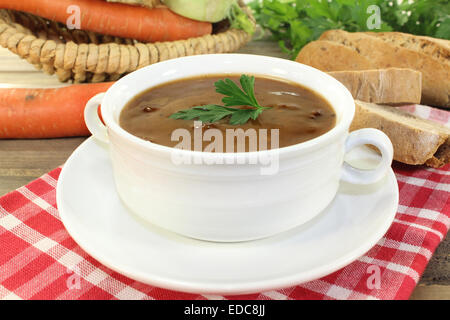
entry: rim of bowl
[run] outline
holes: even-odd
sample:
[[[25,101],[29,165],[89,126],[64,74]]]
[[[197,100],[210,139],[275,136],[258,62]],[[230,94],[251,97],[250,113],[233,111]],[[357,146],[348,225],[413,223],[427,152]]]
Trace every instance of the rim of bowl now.
[[[346,87],[340,82],[328,74],[310,66],[286,59],[258,55],[246,54],[210,54],[182,57],[168,60],[144,67],[131,73],[120,79],[107,90],[103,99],[103,102],[107,101],[109,96],[113,90],[138,74],[150,72],[155,65],[169,67],[173,64],[182,62],[189,63],[197,63],[202,62],[202,58],[216,58],[223,62],[224,57],[231,59],[249,58],[261,60],[262,63],[279,63],[290,64],[294,68],[307,69],[331,80],[341,93],[346,101],[345,104],[351,107],[342,111],[342,117],[331,130],[317,137],[307,141],[292,145],[275,149],[247,152],[235,152],[231,153],[221,152],[208,152],[179,149],[162,145],[145,140],[134,135],[128,132],[119,125],[113,118],[112,113],[106,112],[106,104],[102,103],[101,107],[102,117],[107,128],[111,130],[118,135],[143,148],[164,153],[170,153],[176,151],[179,155],[206,156],[216,158],[229,158],[255,156],[270,156],[274,154],[282,155],[288,153],[296,151],[307,151],[328,140],[339,134],[342,131],[348,129],[354,117],[355,111],[355,106],[353,97]],[[322,93],[309,87],[307,84],[294,81],[290,79],[284,79],[310,89],[327,101],[336,113],[335,103],[326,98]],[[263,72],[259,73],[252,72],[252,75],[269,76],[283,80],[281,76],[267,74]],[[180,76],[178,79],[159,83],[159,85],[173,81],[186,79],[190,76]],[[212,75],[219,74],[217,72],[206,72],[199,75]],[[150,85],[146,90],[152,88]]]

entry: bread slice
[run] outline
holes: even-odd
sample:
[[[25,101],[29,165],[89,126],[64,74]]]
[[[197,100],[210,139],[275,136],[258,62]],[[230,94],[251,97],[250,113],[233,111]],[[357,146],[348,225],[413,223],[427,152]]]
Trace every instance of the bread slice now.
[[[382,69],[359,71],[345,71],[329,72],[328,74],[335,78],[345,85],[352,94],[354,98],[362,101],[369,102],[394,105],[407,104],[417,104],[421,102],[422,86],[422,77],[420,72],[411,69],[390,68],[386,69]]]
[[[336,71],[359,70],[363,70],[374,69],[373,65],[367,58],[361,55],[355,50],[344,45],[330,41],[313,41],[308,44],[301,50],[296,59],[296,61],[313,67],[323,71]]]
[[[355,117],[349,129],[352,131],[364,128],[375,128],[380,130],[387,134],[393,143],[394,149],[394,159],[403,163],[414,165],[420,165],[424,164],[436,168],[440,167],[450,162],[450,129],[437,123],[420,118],[405,111],[387,106],[363,102],[355,99],[356,109]]]
[[[370,61],[372,69],[396,67],[401,68],[410,68],[422,72],[422,103],[435,106],[450,107],[450,65],[443,63],[438,59],[427,53],[430,49],[418,51],[386,41],[381,37],[372,36],[365,33],[351,33],[340,30],[330,30],[321,35],[320,40],[334,42],[353,50],[352,56],[347,57],[348,70],[362,70],[361,67],[353,69],[352,57],[358,54]],[[320,63],[316,63],[316,67],[322,70],[329,71],[340,71],[343,67],[344,58],[340,57],[341,61],[334,70],[330,70],[330,65],[332,68],[332,60],[326,63],[326,68],[320,68]],[[328,58],[332,59],[342,55],[342,51],[334,51],[334,55],[329,53]],[[317,50],[314,52],[309,51],[309,54],[320,54]]]

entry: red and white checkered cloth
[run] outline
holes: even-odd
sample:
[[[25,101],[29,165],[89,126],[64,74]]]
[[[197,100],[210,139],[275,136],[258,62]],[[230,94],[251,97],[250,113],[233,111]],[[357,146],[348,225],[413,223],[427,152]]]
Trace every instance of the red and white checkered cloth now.
[[[154,287],[132,280],[105,267],[84,252],[70,237],[61,223],[56,205],[56,184],[61,168],[57,169],[28,184],[0,198],[0,299],[236,299],[408,299],[438,244],[444,239],[450,226],[450,165],[440,169],[418,168],[395,163],[394,167],[400,190],[400,204],[394,223],[384,237],[366,254],[350,265],[324,278],[281,290],[258,293],[242,296],[216,296],[182,293]],[[405,108],[423,117],[450,125],[450,113],[421,106],[411,106]]]

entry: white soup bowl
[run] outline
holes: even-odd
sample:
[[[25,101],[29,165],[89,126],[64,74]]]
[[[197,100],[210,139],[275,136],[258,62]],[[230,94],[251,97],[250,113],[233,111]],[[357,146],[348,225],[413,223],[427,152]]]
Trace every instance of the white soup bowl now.
[[[270,57],[239,54],[215,54],[186,57],[165,61],[138,70],[120,79],[104,93],[98,94],[89,101],[85,110],[86,124],[96,138],[108,144],[117,191],[124,204],[136,215],[148,222],[179,234],[198,239],[225,242],[250,240],[268,237],[300,225],[312,219],[328,206],[337,193],[340,181],[361,184],[371,184],[384,177],[391,165],[393,154],[392,144],[386,134],[374,129],[363,129],[349,134],[349,128],[355,113],[355,102],[348,90],[339,82],[327,74],[308,66],[292,61]],[[310,141],[278,149],[247,153],[209,153],[175,149],[146,141],[130,134],[119,126],[119,116],[125,105],[138,94],[148,89],[171,81],[203,75],[218,75],[248,74],[283,79],[306,87],[320,94],[333,108],[336,114],[336,126],[328,132]],[[353,148],[367,144],[376,146],[382,155],[380,163],[374,170],[360,170],[344,163],[344,155]],[[186,156],[206,160],[201,164],[181,164],[173,160],[174,152]],[[263,160],[276,161],[276,172],[272,174],[262,174]],[[97,108],[100,103],[104,124],[98,119]],[[219,159],[225,159],[225,164],[206,164]],[[247,161],[252,156],[262,160],[255,164]]]

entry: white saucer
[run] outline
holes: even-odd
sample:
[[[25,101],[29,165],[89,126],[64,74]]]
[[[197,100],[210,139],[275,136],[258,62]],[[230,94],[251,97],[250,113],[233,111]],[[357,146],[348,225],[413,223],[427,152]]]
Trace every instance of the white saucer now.
[[[123,205],[116,194],[107,147],[90,138],[74,152],[64,166],[57,185],[57,203],[61,219],[73,239],[87,252],[106,266],[133,279],[152,285],[173,290],[199,293],[240,294],[264,291],[291,286],[327,275],[347,265],[367,252],[386,233],[394,218],[398,204],[398,185],[394,174],[391,169],[384,180],[377,184],[365,187],[343,184],[331,205],[315,219],[304,225],[274,237],[255,241],[235,243],[213,243],[186,238],[139,221]],[[359,149],[352,152],[350,156],[361,168],[377,158],[367,149]]]

